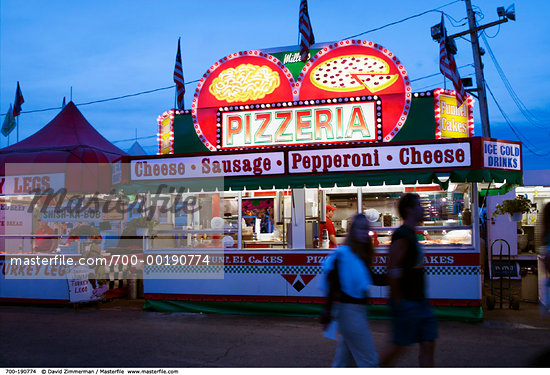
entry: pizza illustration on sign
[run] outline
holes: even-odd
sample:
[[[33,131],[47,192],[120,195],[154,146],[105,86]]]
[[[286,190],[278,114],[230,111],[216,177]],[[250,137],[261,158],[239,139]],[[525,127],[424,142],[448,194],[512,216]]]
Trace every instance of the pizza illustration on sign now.
[[[216,151],[220,134],[219,122],[217,116],[219,108],[247,107],[251,105],[259,105],[276,102],[293,100],[292,88],[294,80],[289,70],[275,57],[261,51],[254,50],[235,53],[223,58],[210,67],[199,83],[194,96],[191,109],[195,131],[205,146],[211,151]]]
[[[327,98],[346,100],[369,98],[381,101],[381,107],[376,109],[381,113],[382,129],[378,130],[383,141],[387,142],[391,141],[403,126],[410,110],[412,93],[407,73],[399,59],[390,51],[382,46],[372,42],[361,40],[346,40],[327,45],[318,51],[304,67],[298,78],[294,93],[300,101],[317,100]]]
[[[210,151],[221,149],[222,113],[241,111],[244,117],[234,123],[235,129],[243,129],[246,139],[252,138],[252,126],[246,111],[302,106],[319,105],[335,105],[333,120],[317,111],[320,116],[316,127],[338,127],[342,117],[337,103],[356,102],[370,102],[374,104],[369,115],[375,122],[376,135],[359,141],[391,141],[403,126],[410,110],[412,95],[408,75],[401,62],[391,51],[375,43],[361,40],[346,40],[325,45],[306,63],[296,80],[288,68],[276,57],[266,52],[256,50],[234,53],[213,64],[200,81],[196,90],[192,105],[193,126],[199,138]],[[293,118],[300,124],[298,130],[302,136],[308,135],[310,121],[303,111],[274,114],[281,128]],[[266,129],[268,113],[258,113],[254,119],[265,120],[261,129]],[[263,147],[279,147],[284,145],[266,142]],[[261,133],[256,132],[253,136],[263,139]],[[242,144],[241,148],[249,147]]]
[[[383,90],[387,88],[396,82],[399,76],[397,74],[393,75],[373,74],[354,74],[354,78],[362,83],[370,92],[375,93],[379,91]]]
[[[390,86],[397,81],[399,74],[389,74],[389,65],[383,60],[374,56],[364,55],[347,55],[330,59],[318,65],[311,71],[310,76],[311,82],[317,87],[325,91],[344,92],[355,91],[364,88],[368,89],[372,93],[382,90]]]
[[[212,82],[209,88],[210,93],[214,95],[219,100],[225,100],[230,103],[235,102],[246,102],[261,99],[270,94],[280,85],[280,79],[277,73],[265,65],[242,64],[234,68],[229,68],[222,71]]]

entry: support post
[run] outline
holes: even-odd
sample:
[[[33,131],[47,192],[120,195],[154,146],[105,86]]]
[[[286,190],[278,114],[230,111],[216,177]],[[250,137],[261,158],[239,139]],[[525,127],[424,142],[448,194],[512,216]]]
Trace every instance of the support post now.
[[[478,96],[481,119],[482,127],[482,133],[483,137],[491,137],[489,124],[487,100],[486,96],[485,83],[483,69],[483,65],[481,59],[478,35],[477,36],[478,29],[476,24],[475,15],[472,9],[471,0],[465,0],[469,25],[475,69],[476,77],[476,83],[478,91]]]

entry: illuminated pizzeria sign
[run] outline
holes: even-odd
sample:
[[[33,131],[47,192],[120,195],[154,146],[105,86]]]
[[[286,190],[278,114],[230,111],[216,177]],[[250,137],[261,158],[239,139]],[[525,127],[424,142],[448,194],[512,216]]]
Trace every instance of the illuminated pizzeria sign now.
[[[218,148],[225,149],[272,145],[320,144],[344,142],[369,141],[382,141],[382,121],[381,114],[382,102],[376,95],[367,97],[343,98],[314,101],[305,101],[296,106],[291,102],[278,103],[247,106],[235,106],[220,108],[218,115],[218,132],[222,135],[216,139]]]
[[[401,129],[409,113],[411,100],[411,90],[407,73],[401,61],[389,50],[375,43],[361,40],[348,40],[320,46],[320,50],[305,64],[301,72],[295,77],[282,61],[268,52],[255,50],[234,53],[220,60],[210,67],[199,83],[192,104],[193,125],[198,137],[210,151],[225,149],[242,149],[252,147],[270,147],[284,145],[387,141],[391,141]]]

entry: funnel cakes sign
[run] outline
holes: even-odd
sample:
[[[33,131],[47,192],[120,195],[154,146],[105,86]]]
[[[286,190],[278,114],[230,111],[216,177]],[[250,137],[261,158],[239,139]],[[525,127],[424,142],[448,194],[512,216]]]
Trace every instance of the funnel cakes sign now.
[[[202,142],[210,151],[274,147],[296,145],[315,145],[357,142],[387,142],[392,140],[402,127],[410,110],[411,90],[407,74],[399,59],[385,48],[372,42],[357,40],[347,40],[324,46],[306,63],[296,79],[286,66],[274,56],[264,51],[247,51],[235,53],[225,57],[210,67],[199,83],[193,100],[192,111],[194,129]]]

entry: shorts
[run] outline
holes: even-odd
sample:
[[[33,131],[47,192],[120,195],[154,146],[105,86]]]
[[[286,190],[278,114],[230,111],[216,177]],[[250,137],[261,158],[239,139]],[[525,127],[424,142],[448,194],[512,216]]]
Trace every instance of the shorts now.
[[[400,346],[407,346],[414,343],[434,341],[438,336],[438,329],[437,320],[429,304],[428,300],[414,301],[402,299],[397,306],[391,305],[393,316],[392,322],[393,334],[393,343]]]

